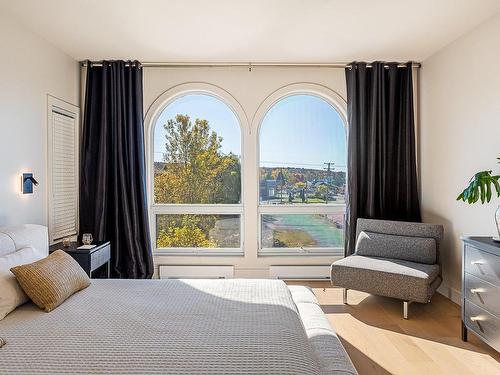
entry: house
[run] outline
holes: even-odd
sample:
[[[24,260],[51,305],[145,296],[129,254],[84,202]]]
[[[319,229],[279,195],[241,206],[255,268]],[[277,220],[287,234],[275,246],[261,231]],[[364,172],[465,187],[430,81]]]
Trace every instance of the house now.
[[[259,184],[260,192],[260,196],[263,201],[272,199],[276,197],[277,189],[277,181],[272,179],[266,179],[260,181],[260,186]]]

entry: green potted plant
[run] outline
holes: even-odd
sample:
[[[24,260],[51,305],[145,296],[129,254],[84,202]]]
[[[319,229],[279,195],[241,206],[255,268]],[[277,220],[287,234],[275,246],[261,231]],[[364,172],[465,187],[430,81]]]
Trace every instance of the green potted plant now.
[[[500,175],[493,175],[491,170],[487,171],[481,171],[475,174],[470,180],[468,185],[457,198],[457,200],[461,200],[470,204],[474,204],[480,200],[482,204],[490,202],[493,196],[493,190],[495,190],[497,197],[500,197]],[[495,213],[495,218],[498,235],[492,239],[500,242],[500,207],[499,205]],[[500,162],[500,158],[497,158],[499,164]]]

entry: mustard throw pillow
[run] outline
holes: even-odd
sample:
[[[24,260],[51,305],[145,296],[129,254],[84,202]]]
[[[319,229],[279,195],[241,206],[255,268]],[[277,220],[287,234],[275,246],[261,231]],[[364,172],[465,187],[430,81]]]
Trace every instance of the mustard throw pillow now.
[[[89,286],[90,280],[86,273],[74,259],[62,250],[58,250],[43,259],[29,264],[14,267],[10,269],[15,276],[18,282],[28,297],[39,307],[49,313],[73,294]]]

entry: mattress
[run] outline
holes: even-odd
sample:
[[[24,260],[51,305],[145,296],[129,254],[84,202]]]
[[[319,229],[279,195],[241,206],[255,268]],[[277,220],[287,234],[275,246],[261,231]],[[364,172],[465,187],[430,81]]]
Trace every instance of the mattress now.
[[[31,303],[21,306],[0,322],[0,336],[6,343],[0,350],[0,374],[265,374],[356,374],[355,370],[339,340],[329,325],[312,292],[307,287],[287,286],[280,280],[235,280],[93,280],[91,286],[71,297],[52,312],[46,314]]]

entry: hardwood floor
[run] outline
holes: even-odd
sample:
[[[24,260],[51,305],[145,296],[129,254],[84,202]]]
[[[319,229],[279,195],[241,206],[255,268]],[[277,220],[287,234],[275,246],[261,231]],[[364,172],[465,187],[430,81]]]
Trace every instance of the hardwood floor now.
[[[460,307],[439,294],[434,295],[431,305],[411,304],[409,308],[409,321],[402,318],[402,301],[370,295],[362,292],[348,291],[348,305],[342,305],[342,289],[332,288],[328,282],[294,282],[312,287],[324,311],[345,347],[360,375],[387,374],[402,374],[406,375],[419,374],[500,374],[500,354],[479,340],[473,333],[469,332],[469,342],[462,342],[460,336]]]

